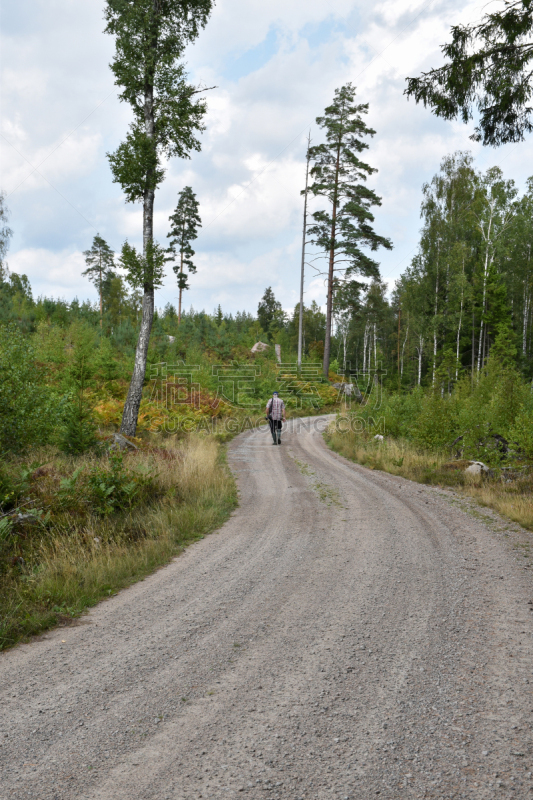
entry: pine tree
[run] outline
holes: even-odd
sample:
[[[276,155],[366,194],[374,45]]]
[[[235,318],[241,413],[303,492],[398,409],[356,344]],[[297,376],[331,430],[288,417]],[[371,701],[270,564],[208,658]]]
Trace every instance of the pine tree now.
[[[200,90],[187,83],[184,64],[180,60],[187,45],[195,39],[206,23],[212,7],[212,0],[134,0],[107,0],[106,17],[107,23],[106,32],[116,36],[116,53],[111,67],[117,83],[122,89],[119,98],[131,105],[133,120],[125,140],[109,158],[114,180],[120,184],[128,202],[143,202],[143,252],[141,257],[130,245],[122,253],[123,266],[133,268],[132,285],[142,287],[143,293],[141,322],[132,377],[122,417],[121,431],[127,435],[135,435],[146,367],[149,342],[154,314],[154,289],[162,279],[160,252],[153,239],[153,218],[155,191],[164,178],[163,161],[173,157],[188,158],[192,150],[201,149],[196,134],[203,129],[202,120],[206,110],[205,102],[193,98]]]
[[[372,206],[381,205],[381,200],[376,194],[361,183],[377,170],[360,160],[358,154],[369,147],[360,137],[373,136],[375,132],[364,123],[362,115],[368,113],[368,104],[354,104],[355,89],[350,83],[335,91],[334,103],[325,109],[325,115],[316,119],[317,124],[325,130],[326,142],[310,149],[311,158],[314,163],[310,173],[314,181],[308,190],[314,195],[324,197],[330,202],[331,210],[319,210],[313,214],[314,224],[309,229],[312,243],[318,246],[328,260],[327,287],[326,327],[323,364],[324,374],[328,375],[330,358],[334,279],[343,274],[347,280],[357,275],[379,279],[379,265],[365,253],[362,248],[367,248],[374,252],[378,247],[393,248],[390,240],[377,235],[370,224],[375,220],[370,210]]]
[[[90,250],[84,251],[85,260],[87,268],[82,274],[83,277],[87,277],[97,288],[99,295],[100,319],[100,326],[102,329],[103,321],[103,299],[104,287],[114,275],[113,269],[114,265],[114,253],[105,240],[97,234],[94,238],[92,246]]]
[[[191,187],[186,187],[178,194],[178,203],[174,212],[168,219],[172,224],[168,236],[170,240],[169,250],[174,256],[179,258],[179,264],[174,264],[173,269],[177,278],[179,293],[178,318],[178,326],[181,322],[182,292],[189,288],[185,267],[190,275],[196,273],[196,267],[191,259],[195,253],[190,244],[198,237],[198,227],[201,227],[201,220],[198,212],[199,204]]]
[[[258,319],[264,332],[268,334],[271,329],[271,325],[282,318],[283,314],[281,303],[276,300],[274,293],[271,287],[268,287],[265,292],[258,306],[258,311],[257,313]]]
[[[531,37],[533,29],[533,8],[531,0],[505,0],[503,10],[486,13],[480,23],[454,26],[451,30],[453,40],[440,48],[449,60],[443,66],[429,71],[416,78],[407,78],[408,85],[405,94],[430,107],[434,114],[448,120],[459,118],[465,123],[473,118],[475,106],[479,115],[479,122],[471,139],[493,146],[524,140],[524,134],[533,131],[531,99],[533,93],[531,63],[533,56]]]

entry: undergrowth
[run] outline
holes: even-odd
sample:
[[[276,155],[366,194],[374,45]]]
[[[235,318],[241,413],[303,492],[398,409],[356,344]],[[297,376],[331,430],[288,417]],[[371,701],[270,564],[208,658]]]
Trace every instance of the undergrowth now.
[[[199,435],[165,441],[164,446],[147,446],[128,454],[69,456],[48,448],[32,452],[32,463],[14,457],[0,468],[0,650],[61,622],[66,623],[103,599],[147,575],[179,553],[184,546],[212,531],[224,522],[236,505],[236,489],[219,444],[213,437]]]

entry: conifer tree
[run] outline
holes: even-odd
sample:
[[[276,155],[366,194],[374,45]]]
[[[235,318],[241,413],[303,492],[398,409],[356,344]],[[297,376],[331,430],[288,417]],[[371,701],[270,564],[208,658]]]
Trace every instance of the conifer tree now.
[[[271,328],[272,323],[283,319],[283,315],[282,306],[280,302],[276,300],[274,293],[271,287],[268,287],[265,291],[263,296],[258,306],[258,310],[257,314],[259,322],[264,332],[268,334]]]
[[[362,115],[368,113],[368,104],[355,104],[355,88],[349,83],[335,91],[333,103],[325,109],[324,116],[317,118],[316,123],[325,130],[326,142],[310,148],[311,159],[314,163],[310,173],[314,181],[308,190],[314,195],[326,198],[331,208],[313,213],[314,224],[309,229],[311,241],[323,251],[328,261],[327,283],[326,327],[323,364],[324,374],[328,376],[331,347],[331,338],[334,280],[343,274],[347,280],[357,275],[379,279],[378,263],[363,252],[363,247],[375,252],[380,246],[392,250],[391,240],[377,235],[370,224],[375,220],[370,210],[372,206],[381,205],[380,197],[361,183],[377,170],[359,159],[359,154],[369,146],[361,138],[365,136],[373,136],[375,132],[364,123]]]
[[[146,368],[149,341],[154,315],[154,288],[162,278],[161,250],[153,239],[153,218],[155,191],[164,178],[163,161],[174,157],[187,158],[193,150],[201,149],[196,133],[203,130],[202,118],[206,110],[205,102],[194,97],[200,90],[188,83],[184,65],[180,60],[187,45],[195,39],[206,24],[213,0],[107,0],[106,17],[106,31],[116,37],[116,52],[111,66],[116,82],[121,88],[120,99],[129,104],[133,112],[133,120],[126,138],[113,153],[108,155],[114,180],[120,184],[128,202],[143,202],[143,254],[136,254],[130,245],[122,254],[123,265],[134,270],[133,281],[143,289],[142,314],[132,377],[122,417],[121,431],[129,436],[135,434]]]
[[[102,329],[103,321],[103,295],[104,287],[114,275],[113,271],[114,261],[114,253],[105,240],[97,234],[94,238],[92,246],[90,250],[84,251],[85,260],[87,268],[81,275],[87,277],[97,288],[99,295],[100,319],[100,326]]]
[[[407,78],[408,86],[404,93],[431,108],[434,114],[448,120],[460,118],[465,124],[473,118],[475,108],[479,115],[479,120],[471,139],[493,146],[524,140],[525,134],[533,130],[531,98],[533,93],[532,69],[533,47],[531,40],[533,29],[533,5],[531,0],[505,0],[503,10],[489,10],[479,22],[451,27],[452,41],[440,47],[448,61],[442,66],[428,71],[416,78]]]
[[[185,267],[189,274],[196,273],[196,267],[191,259],[195,253],[190,243],[198,237],[198,227],[201,227],[201,221],[198,211],[199,203],[191,187],[186,187],[179,193],[178,202],[174,214],[170,216],[169,220],[172,224],[168,236],[170,240],[169,250],[175,257],[179,258],[179,263],[172,266],[177,278],[179,293],[178,316],[178,326],[181,322],[182,292],[189,288]]]

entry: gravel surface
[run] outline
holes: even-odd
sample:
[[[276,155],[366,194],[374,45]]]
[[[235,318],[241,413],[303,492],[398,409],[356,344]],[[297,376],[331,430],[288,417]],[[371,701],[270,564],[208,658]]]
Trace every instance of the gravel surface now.
[[[58,629],[0,657],[0,799],[191,800],[195,798],[418,798],[530,798],[533,787],[531,768],[533,703],[531,580],[526,561],[512,545],[514,536],[530,537],[492,513],[485,518],[466,502],[463,509],[454,494],[356,466],[326,449],[315,418],[283,436],[283,446],[274,448],[267,432],[247,432],[230,443],[229,460],[239,483],[240,507],[219,532],[197,543],[167,567],[94,609],[76,626]]]

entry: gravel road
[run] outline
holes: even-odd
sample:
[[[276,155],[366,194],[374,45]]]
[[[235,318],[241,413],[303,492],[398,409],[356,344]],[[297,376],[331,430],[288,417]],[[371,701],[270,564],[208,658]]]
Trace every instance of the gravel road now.
[[[240,507],[218,533],[199,541],[166,568],[98,606],[73,627],[61,628],[0,657],[0,799],[5,800],[174,800],[204,798],[436,798],[530,798],[533,787],[531,768],[533,705],[531,582],[527,560],[518,554],[519,530],[490,513],[484,517],[450,493],[356,466],[326,449],[316,417],[283,436],[283,446],[274,448],[267,432],[247,432],[231,442],[228,458],[239,483]]]

